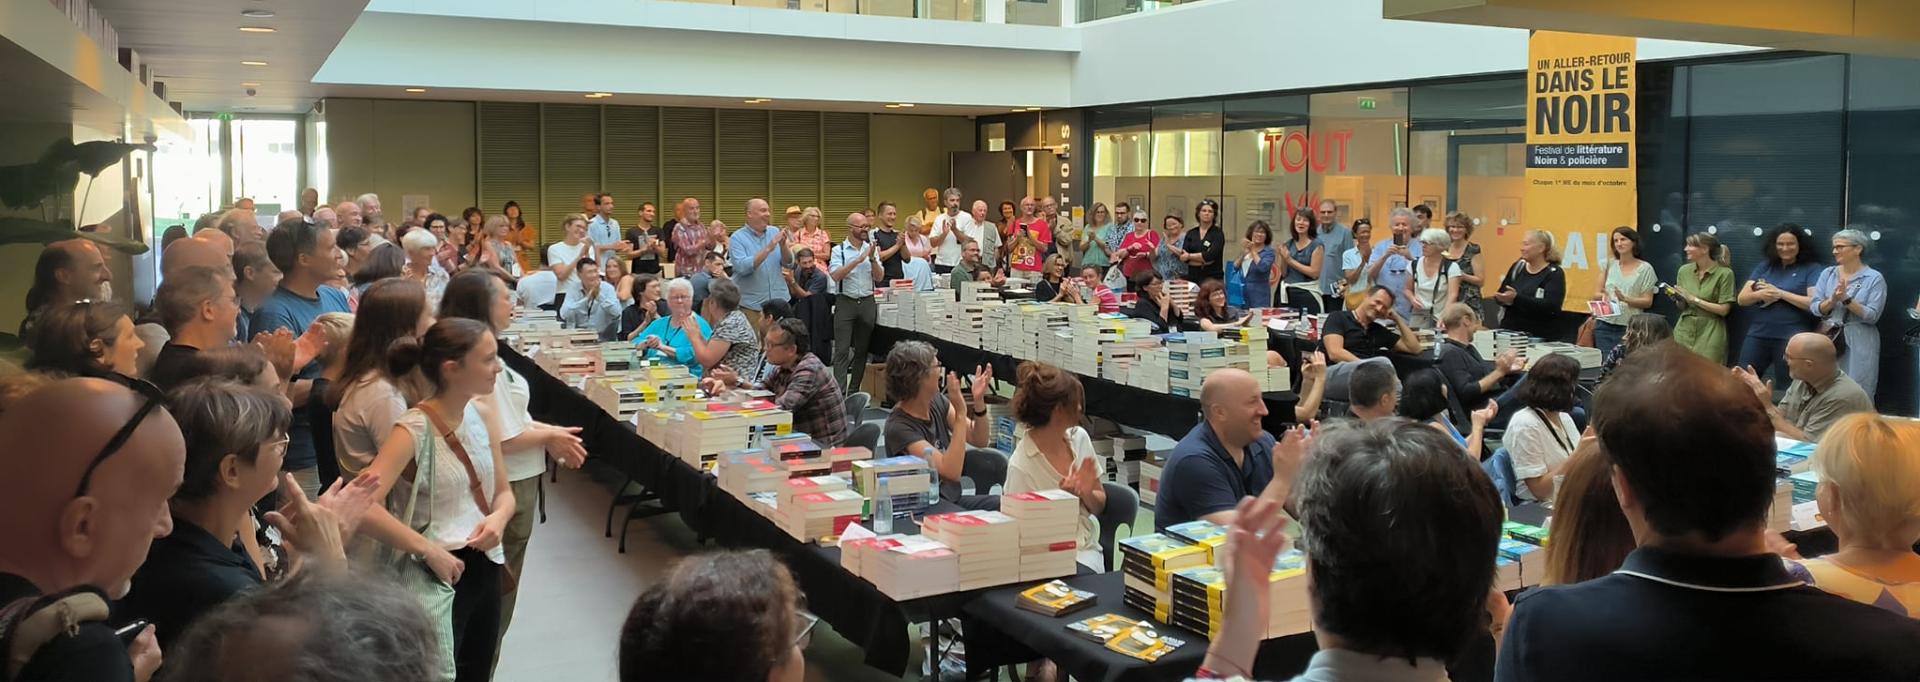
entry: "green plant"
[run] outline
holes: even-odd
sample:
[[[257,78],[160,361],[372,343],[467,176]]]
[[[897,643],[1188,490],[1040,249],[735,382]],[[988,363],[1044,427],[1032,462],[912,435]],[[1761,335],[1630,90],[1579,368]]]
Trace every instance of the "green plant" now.
[[[155,151],[152,144],[98,141],[75,144],[68,138],[61,138],[48,147],[37,160],[26,164],[0,166],[0,204],[13,209],[41,209],[41,218],[13,216],[0,217],[0,244],[27,243],[44,244],[77,237],[89,240],[124,253],[137,255],[150,249],[145,243],[108,234],[77,231],[73,220],[57,219],[51,215],[47,199],[71,195],[71,188],[77,187],[81,173],[89,177],[89,185],[103,171],[136,150]]]

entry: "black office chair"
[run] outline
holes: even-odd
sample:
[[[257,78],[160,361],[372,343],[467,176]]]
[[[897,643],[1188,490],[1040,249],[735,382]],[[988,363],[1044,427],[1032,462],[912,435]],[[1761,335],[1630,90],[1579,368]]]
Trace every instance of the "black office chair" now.
[[[871,399],[871,395],[863,391],[846,396],[844,407],[845,414],[850,430],[859,426],[864,420],[864,412]]]
[[[1099,530],[1099,541],[1104,562],[1101,568],[1105,571],[1114,569],[1115,563],[1117,532],[1120,526],[1125,525],[1131,530],[1137,521],[1139,508],[1138,494],[1131,488],[1123,484],[1112,482],[1102,482],[1106,495],[1106,505],[1096,517]]]
[[[866,447],[875,454],[876,458],[882,457],[879,444],[881,433],[881,426],[876,423],[866,423],[856,426],[842,443],[844,447]]]
[[[961,487],[963,494],[982,495],[989,494],[996,485],[1004,487],[1008,466],[1008,456],[994,448],[969,448],[966,453],[961,476]]]

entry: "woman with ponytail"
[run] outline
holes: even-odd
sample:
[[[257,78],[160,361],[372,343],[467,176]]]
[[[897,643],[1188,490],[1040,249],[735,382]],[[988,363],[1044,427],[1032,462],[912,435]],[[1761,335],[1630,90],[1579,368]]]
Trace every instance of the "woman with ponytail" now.
[[[345,362],[338,378],[332,381],[323,398],[334,412],[330,423],[334,431],[335,450],[342,476],[351,477],[370,465],[394,424],[408,407],[430,392],[418,375],[390,375],[385,361],[387,349],[402,338],[419,338],[435,321],[427,305],[425,288],[418,281],[397,277],[377,281],[363,294],[346,347]]]
[[[497,648],[503,590],[515,583],[505,564],[502,536],[517,506],[507,476],[497,414],[479,398],[492,395],[500,365],[495,337],[487,323],[467,318],[448,318],[435,323],[420,339],[400,338],[386,352],[388,376],[403,376],[417,369],[432,386],[432,394],[398,417],[368,470],[376,474],[389,514],[368,517],[366,533],[403,554],[395,566],[400,582],[419,596],[435,620],[445,662],[441,678],[461,682],[490,680]]]
[[[1687,262],[1678,269],[1674,286],[1666,292],[1675,298],[1682,311],[1674,328],[1674,340],[1683,346],[1717,363],[1725,364],[1728,344],[1725,316],[1730,312],[1735,296],[1734,275],[1728,266],[1729,256],[1726,248],[1712,234],[1697,232],[1686,237],[1684,249]]]

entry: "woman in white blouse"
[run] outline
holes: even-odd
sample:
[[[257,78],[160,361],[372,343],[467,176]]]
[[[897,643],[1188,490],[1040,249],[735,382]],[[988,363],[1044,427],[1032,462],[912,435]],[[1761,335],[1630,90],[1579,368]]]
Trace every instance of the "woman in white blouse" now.
[[[1420,233],[1421,255],[1413,265],[1414,276],[1408,279],[1404,293],[1412,308],[1409,324],[1415,329],[1431,329],[1436,327],[1438,312],[1457,300],[1462,274],[1460,267],[1446,256],[1453,240],[1446,231],[1438,228],[1430,228]]]
[[[1555,489],[1554,481],[1578,444],[1581,434],[1570,413],[1576,405],[1575,389],[1580,371],[1579,363],[1568,355],[1553,354],[1540,359],[1529,372],[1525,381],[1516,389],[1521,408],[1512,416],[1502,441],[1511,459],[1516,483],[1514,493],[1524,501],[1546,501],[1552,499]]]
[[[1105,572],[1095,517],[1107,505],[1103,482],[1104,470],[1086,430],[1079,425],[1084,413],[1085,391],[1077,377],[1055,366],[1029,361],[1019,367],[1013,406],[1016,418],[1025,429],[1010,459],[1004,495],[1056,489],[1065,490],[1079,499],[1080,509],[1077,561],[1097,571]]]
[[[546,472],[548,453],[565,468],[579,469],[588,455],[578,435],[580,428],[555,426],[536,421],[529,412],[530,386],[527,380],[513,369],[502,366],[491,393],[477,399],[494,410],[502,429],[499,433],[508,480],[516,502],[516,510],[503,534],[507,564],[516,576],[522,575],[526,549],[535,525],[535,509],[539,501],[538,478]],[[442,319],[470,319],[485,323],[497,334],[511,325],[514,306],[512,292],[495,272],[473,269],[455,276],[450,283],[440,309]],[[517,598],[517,590],[503,594],[502,618],[498,633],[504,638]]]
[[[412,589],[435,618],[444,658],[443,679],[488,681],[497,651],[503,587],[513,583],[504,565],[503,533],[516,508],[503,455],[498,414],[475,399],[492,394],[500,367],[496,340],[487,323],[457,317],[436,322],[418,341],[403,338],[388,351],[389,374],[402,375],[417,369],[434,387],[434,393],[400,416],[368,469],[379,476],[391,515],[367,519],[367,534],[413,558],[400,560],[401,580]]]

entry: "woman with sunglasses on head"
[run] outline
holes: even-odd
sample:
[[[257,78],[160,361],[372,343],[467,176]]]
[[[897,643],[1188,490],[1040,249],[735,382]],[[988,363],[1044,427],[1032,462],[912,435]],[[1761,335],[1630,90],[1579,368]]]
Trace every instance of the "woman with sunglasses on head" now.
[[[291,476],[280,472],[292,415],[284,399],[270,389],[214,378],[198,378],[171,391],[167,405],[187,446],[183,479],[170,501],[174,532],[155,541],[121,605],[129,618],[149,618],[164,650],[200,616],[239,594],[317,567],[342,568],[345,559],[344,542],[374,499],[375,479],[365,476],[344,489],[338,482],[318,503],[309,503]],[[284,504],[277,512],[259,515],[255,507],[277,489]],[[242,539],[255,539],[263,552],[242,551]]]
[[[501,427],[499,434],[508,482],[516,502],[515,511],[502,532],[508,568],[515,576],[522,575],[526,549],[531,537],[540,492],[538,477],[545,473],[548,453],[564,467],[578,470],[588,456],[578,435],[580,428],[555,426],[536,421],[528,411],[532,391],[527,380],[511,368],[503,367],[496,376],[492,392],[476,399],[492,409]],[[472,269],[454,277],[449,284],[440,309],[442,319],[466,319],[484,322],[496,335],[512,324],[514,306],[512,292],[497,274]],[[499,636],[504,637],[512,617],[518,590],[503,595]]]
[[[122,306],[111,301],[85,299],[77,301],[55,303],[45,307],[36,322],[31,344],[32,358],[27,364],[28,369],[59,372],[79,376],[102,376],[112,373],[128,377],[139,377],[138,357],[145,344],[135,332],[135,325]]]
[[[818,618],[800,609],[802,596],[787,568],[766,550],[708,552],[685,558],[666,579],[641,594],[630,611],[619,636],[619,682],[797,682],[805,678],[805,652]]]
[[[433,393],[400,416],[368,469],[378,476],[380,496],[387,500],[387,515],[369,515],[367,534],[411,557],[398,560],[399,580],[422,598],[430,612],[446,614],[436,619],[444,658],[443,678],[464,682],[491,679],[499,639],[502,593],[512,584],[502,544],[503,533],[516,508],[504,459],[498,414],[479,399],[493,393],[500,366],[497,341],[487,323],[463,318],[439,320],[420,339],[402,338],[387,353],[388,373],[395,376],[418,370],[433,385]]]

